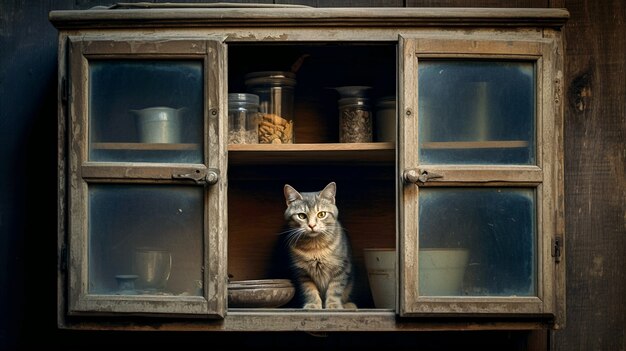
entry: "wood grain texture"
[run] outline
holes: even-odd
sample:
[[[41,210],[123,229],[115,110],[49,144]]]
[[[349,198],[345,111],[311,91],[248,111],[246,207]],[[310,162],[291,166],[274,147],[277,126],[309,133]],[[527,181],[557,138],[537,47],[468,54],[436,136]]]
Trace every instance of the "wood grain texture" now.
[[[409,7],[481,7],[504,8],[536,8],[549,7],[549,0],[406,0],[406,6]]]
[[[384,1],[376,0],[348,0],[344,1],[328,0],[317,0],[315,6],[316,7],[404,7],[403,0],[382,0]]]
[[[624,239],[626,232],[626,103],[626,37],[626,3],[620,0],[606,1],[601,3],[591,0],[567,0],[566,4],[573,18],[565,27],[566,52],[565,93],[565,198],[567,273],[567,328],[554,333],[555,350],[622,350],[626,344],[626,313],[624,301],[626,294],[626,243]]]
[[[150,320],[146,323],[121,323],[113,321],[97,321],[86,319],[82,321],[81,326],[85,332],[90,332],[96,335],[107,334],[106,331],[155,331],[157,336],[165,332],[183,332],[191,340],[200,340],[191,331],[227,331],[229,347],[238,341],[232,336],[234,332],[271,332],[275,340],[289,339],[293,342],[305,342],[298,350],[319,350],[319,347],[311,347],[310,343],[311,339],[304,335],[292,335],[284,333],[294,331],[311,333],[315,336],[338,338],[350,343],[350,347],[354,347],[357,340],[371,334],[379,335],[385,332],[395,332],[395,336],[386,342],[372,341],[369,346],[385,346],[392,345],[396,346],[406,332],[422,332],[409,334],[414,338],[436,330],[440,335],[430,334],[437,342],[433,350],[457,350],[468,345],[457,345],[453,348],[441,348],[447,344],[446,335],[456,335],[455,331],[461,331],[466,334],[483,334],[485,339],[474,341],[475,345],[489,346],[488,350],[514,350],[523,349],[524,341],[518,339],[503,348],[496,348],[493,338],[497,338],[500,331],[529,333],[544,328],[544,324],[535,321],[501,322],[485,319],[478,321],[460,318],[450,322],[443,322],[439,320],[418,319],[406,320],[397,328],[396,316],[390,311],[370,309],[333,311],[303,311],[290,308],[277,309],[232,309],[224,321]],[[213,343],[225,333],[212,333],[208,343]],[[157,345],[153,339],[145,338],[142,344],[149,345]],[[249,333],[240,334],[254,340],[259,337]],[[425,346],[416,342],[411,349],[418,349]],[[125,339],[132,333],[125,333]],[[121,336],[113,339],[121,341]]]
[[[418,153],[413,151],[418,149],[417,126],[418,97],[417,60],[415,53],[415,41],[401,36],[399,43],[399,58],[398,77],[400,93],[398,99],[398,126],[399,130],[398,151],[398,168],[400,172],[418,167]],[[398,283],[399,295],[398,312],[400,316],[412,312],[412,304],[417,298],[417,292],[419,288],[416,274],[418,257],[417,258],[418,223],[418,202],[419,188],[414,184],[401,183],[398,187],[399,195],[399,201],[397,207],[399,222],[398,252],[399,258],[399,279]]]
[[[353,164],[393,164],[395,155],[395,145],[389,141],[385,143],[333,143],[311,144],[285,144],[281,145],[275,144],[235,144],[229,146],[229,164],[233,165],[242,164],[252,165],[265,164],[309,164],[313,163],[332,164],[342,164],[347,162]]]
[[[72,11],[56,11],[50,13],[50,21],[59,29],[84,28],[147,28],[230,27],[243,27],[252,25],[304,27],[309,26],[336,28],[365,27],[403,27],[419,25],[430,26],[444,25],[459,27],[465,27],[478,24],[489,26],[520,26],[531,27],[541,23],[547,26],[560,27],[568,18],[568,12],[558,9],[525,8],[521,9],[499,8],[375,8],[321,8],[285,8],[280,10],[264,8],[252,9],[229,8],[225,9],[178,9],[174,11],[170,9],[154,9],[147,12],[138,12],[134,10],[114,10],[110,11],[92,10],[78,12]]]

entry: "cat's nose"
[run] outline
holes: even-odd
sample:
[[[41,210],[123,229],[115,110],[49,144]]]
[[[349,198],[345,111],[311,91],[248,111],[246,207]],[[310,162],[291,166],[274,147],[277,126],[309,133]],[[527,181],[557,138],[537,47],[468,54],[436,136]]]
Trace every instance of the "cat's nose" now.
[[[308,223],[308,226],[313,230],[316,226],[316,224],[314,223]]]

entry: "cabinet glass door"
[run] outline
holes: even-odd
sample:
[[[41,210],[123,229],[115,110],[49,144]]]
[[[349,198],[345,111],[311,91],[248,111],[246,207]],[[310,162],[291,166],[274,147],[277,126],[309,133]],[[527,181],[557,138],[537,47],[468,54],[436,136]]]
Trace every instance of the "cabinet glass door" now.
[[[435,314],[461,315],[474,314],[526,315],[554,313],[553,281],[555,261],[550,254],[550,244],[554,234],[553,194],[554,140],[547,134],[553,131],[555,109],[545,80],[552,76],[551,46],[545,42],[515,42],[492,40],[475,40],[403,38],[400,87],[403,94],[400,106],[406,118],[401,119],[400,169],[403,179],[401,198],[400,313],[405,316]]]
[[[418,64],[419,147],[420,164],[535,164],[534,148],[535,140],[535,86],[534,63],[529,61],[475,60],[457,60],[423,59]]]
[[[203,296],[202,260],[203,256],[203,234],[204,191],[203,187],[170,185],[144,185],[96,184],[89,187],[89,278],[89,294],[96,294],[178,296]]]
[[[419,296],[536,296],[536,212],[534,190],[526,188],[434,188],[420,190],[419,203],[419,250],[418,254],[419,266]]]
[[[203,122],[203,66],[200,60],[160,60],[94,59],[89,61],[89,161],[173,162],[186,163],[202,163],[202,128],[198,128]]]
[[[221,175],[226,169],[225,125],[219,122],[225,120],[225,88],[221,80],[225,73],[225,47],[220,41],[184,39],[116,40],[80,38],[69,42],[70,74],[69,168],[71,173],[69,192],[69,314],[118,312],[134,314],[223,316],[225,311],[226,283],[225,265],[219,263],[225,259],[226,211],[224,207],[226,188]]]

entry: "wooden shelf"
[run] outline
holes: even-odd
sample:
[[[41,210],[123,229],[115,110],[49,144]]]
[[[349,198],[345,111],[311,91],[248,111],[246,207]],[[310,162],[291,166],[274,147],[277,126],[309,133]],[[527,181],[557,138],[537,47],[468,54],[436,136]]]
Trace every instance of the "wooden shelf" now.
[[[391,142],[382,142],[378,143],[327,143],[305,144],[229,144],[229,164],[262,164],[285,163],[315,163],[319,162],[336,163],[393,163],[395,159],[395,144]]]
[[[550,323],[541,320],[495,321],[491,319],[456,318],[451,320],[434,319],[399,319],[393,310],[374,309],[356,310],[323,310],[317,311],[293,309],[229,309],[226,317],[222,320],[171,320],[161,319],[155,322],[149,320],[144,323],[131,323],[113,320],[104,323],[83,318],[66,319],[62,321],[62,328],[89,330],[182,331],[224,331],[269,332],[280,331],[291,332],[295,331],[316,332],[356,332],[433,331],[500,330],[504,331],[517,330],[537,330],[546,328]]]
[[[129,143],[107,142],[101,142],[99,143],[91,143],[91,147],[94,149],[103,150],[128,150],[151,151],[191,151],[200,149],[200,144],[194,143]]]
[[[462,141],[440,142],[428,142],[422,143],[422,148],[425,149],[487,149],[510,148],[525,148],[529,145],[528,141],[520,140],[507,140],[505,141]]]

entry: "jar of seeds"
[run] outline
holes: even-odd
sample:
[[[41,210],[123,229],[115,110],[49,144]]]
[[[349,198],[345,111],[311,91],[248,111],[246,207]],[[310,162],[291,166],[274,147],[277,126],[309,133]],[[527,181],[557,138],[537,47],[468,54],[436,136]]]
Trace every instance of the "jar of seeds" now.
[[[259,104],[259,97],[253,94],[237,93],[230,93],[228,96],[228,112],[229,138],[229,144],[258,144],[258,126],[259,120],[258,116]]]
[[[294,143],[294,88],[296,84],[295,74],[291,72],[275,71],[263,71],[250,73],[245,76],[245,83],[249,92],[259,96],[259,109],[260,113],[259,128],[259,143],[283,144],[288,143]]]
[[[372,142],[372,112],[371,112],[368,99],[363,97],[351,97],[339,99],[338,103],[340,115],[339,118],[339,140],[343,143],[363,143]]]

